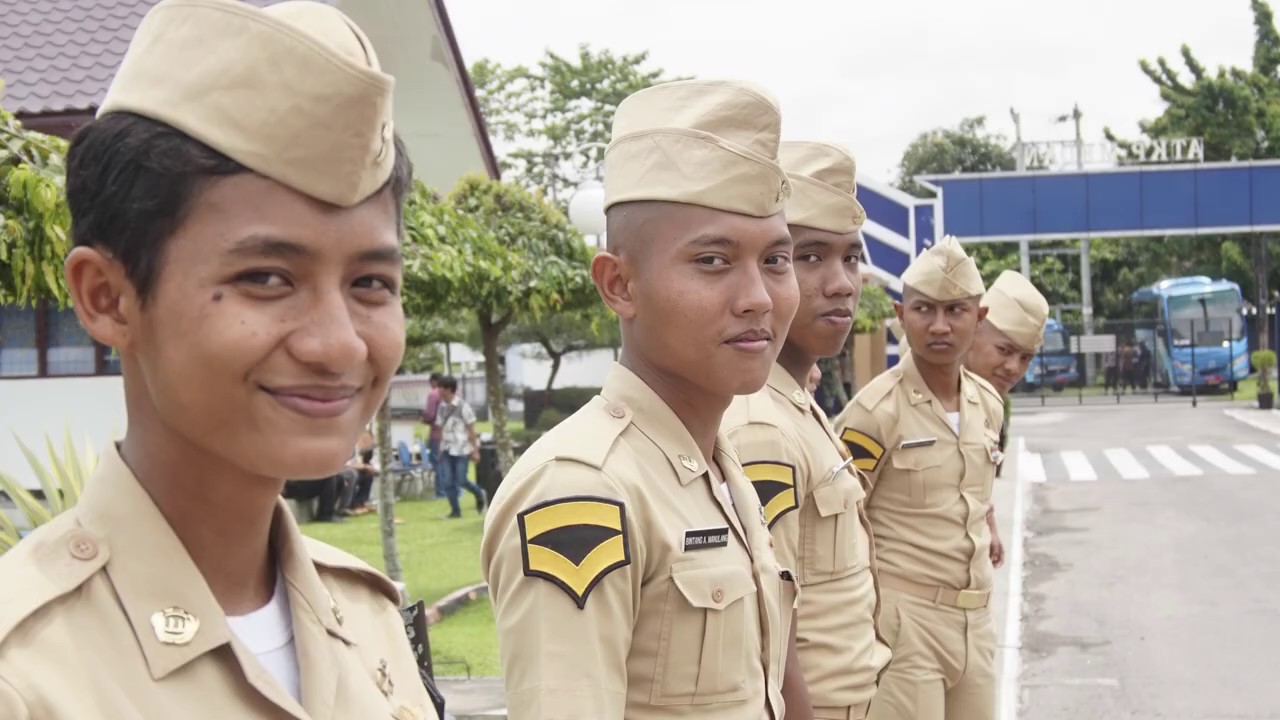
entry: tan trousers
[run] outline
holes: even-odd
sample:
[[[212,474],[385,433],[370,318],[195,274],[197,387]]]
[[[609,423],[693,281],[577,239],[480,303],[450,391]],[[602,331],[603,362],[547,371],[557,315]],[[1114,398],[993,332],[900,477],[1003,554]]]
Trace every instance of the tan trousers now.
[[[880,631],[892,649],[893,657],[881,679],[877,693],[872,700],[867,720],[993,720],[995,713],[995,659],[996,641],[989,609],[965,610],[942,605],[883,587],[880,620]]]

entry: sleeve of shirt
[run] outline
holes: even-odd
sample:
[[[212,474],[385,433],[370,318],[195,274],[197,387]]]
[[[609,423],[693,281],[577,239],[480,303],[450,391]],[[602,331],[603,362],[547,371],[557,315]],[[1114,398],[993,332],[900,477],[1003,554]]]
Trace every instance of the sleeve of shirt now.
[[[855,399],[841,413],[834,422],[834,428],[837,435],[854,458],[853,465],[860,470],[866,479],[868,494],[874,488],[884,464],[889,460],[889,449],[885,446],[890,439],[886,436],[885,429],[876,414],[869,410]]]
[[[474,424],[478,420],[474,411],[470,403],[462,403],[462,418],[465,424],[469,426]]]
[[[810,486],[809,467],[803,455],[793,440],[775,426],[762,423],[748,423],[729,432],[729,438],[737,452],[745,473],[755,489],[765,513],[765,518],[775,542],[774,550],[780,564],[796,572],[799,568],[800,538],[799,511]]]
[[[440,402],[439,394],[434,393],[429,394],[425,409],[425,415],[426,419],[429,424],[435,424],[437,417],[438,409]]]
[[[635,535],[640,524],[632,515],[634,509],[618,486],[599,469],[574,461],[554,460],[542,464],[524,477],[507,479],[487,517],[481,552],[482,567],[493,604],[510,719],[517,720],[623,720],[627,688],[626,666],[634,620],[638,612],[643,562],[643,540]]]

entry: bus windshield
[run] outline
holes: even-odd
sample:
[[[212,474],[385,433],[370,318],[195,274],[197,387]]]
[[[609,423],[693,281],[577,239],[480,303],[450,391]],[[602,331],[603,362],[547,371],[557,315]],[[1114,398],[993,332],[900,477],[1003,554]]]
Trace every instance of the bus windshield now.
[[[1045,333],[1041,352],[1045,354],[1063,353],[1067,351],[1067,347],[1065,339],[1065,332],[1058,330],[1050,330]]]
[[[1245,330],[1241,310],[1241,300],[1235,291],[1227,289],[1210,292],[1167,297],[1169,321],[1174,346],[1190,346],[1192,342],[1192,328],[1199,339],[1198,345],[1216,345],[1227,339],[1238,340],[1244,337]],[[1215,339],[1210,340],[1201,335],[1207,331]]]

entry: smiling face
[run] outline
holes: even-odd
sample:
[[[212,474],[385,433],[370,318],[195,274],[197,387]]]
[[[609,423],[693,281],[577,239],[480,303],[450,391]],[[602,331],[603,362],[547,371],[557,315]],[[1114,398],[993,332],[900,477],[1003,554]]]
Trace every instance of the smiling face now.
[[[254,173],[242,173],[207,181],[192,199],[184,220],[163,246],[155,281],[144,303],[126,284],[119,327],[98,338],[121,349],[131,426],[137,424],[162,437],[176,437],[251,474],[279,479],[324,477],[342,466],[384,396],[404,351],[405,323],[400,301],[401,265],[396,214],[391,193],[383,190],[355,208],[327,206]],[[91,285],[84,265],[112,262],[95,248],[80,247],[68,261],[68,274],[77,285]],[[88,321],[91,332],[103,329]]]
[[[629,203],[611,209],[610,246],[618,254],[602,253],[593,262],[593,275],[607,303],[623,320],[624,352],[661,373],[675,386],[725,398],[757,391],[764,385],[796,310],[798,292],[792,268],[792,241],[782,215],[759,218],[677,203]]]
[[[813,228],[792,225],[790,229],[795,245],[793,253],[795,272],[800,296],[798,309],[787,335],[783,356],[795,356],[797,365],[807,365],[818,359],[837,355],[845,346],[852,328],[862,287],[860,264],[863,247],[858,232],[839,234]]]
[[[978,323],[985,317],[987,309],[980,307],[980,296],[944,302],[937,301],[907,286],[903,293],[903,301],[895,304],[896,312],[905,332],[912,354],[919,360],[935,366],[957,365],[972,345]]]
[[[979,324],[973,344],[964,360],[964,366],[992,384],[1001,395],[1007,395],[1024,376],[1036,352],[1020,347],[987,320]]]

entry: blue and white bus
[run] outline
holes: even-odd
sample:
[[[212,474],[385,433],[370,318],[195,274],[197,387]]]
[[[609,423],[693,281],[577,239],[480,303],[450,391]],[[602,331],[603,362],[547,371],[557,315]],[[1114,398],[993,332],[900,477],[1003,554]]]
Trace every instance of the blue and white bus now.
[[[1203,275],[1163,280],[1133,293],[1132,298],[1142,322],[1135,329],[1135,340],[1146,343],[1154,350],[1152,379],[1157,386],[1189,391],[1192,387],[1233,387],[1250,374],[1250,363],[1243,301],[1239,285],[1227,280],[1213,280]]]
[[[1071,353],[1068,330],[1055,318],[1049,317],[1044,330],[1042,347],[1028,366],[1021,389],[1030,391],[1046,386],[1059,393],[1068,386],[1079,385],[1080,377],[1076,356]]]

